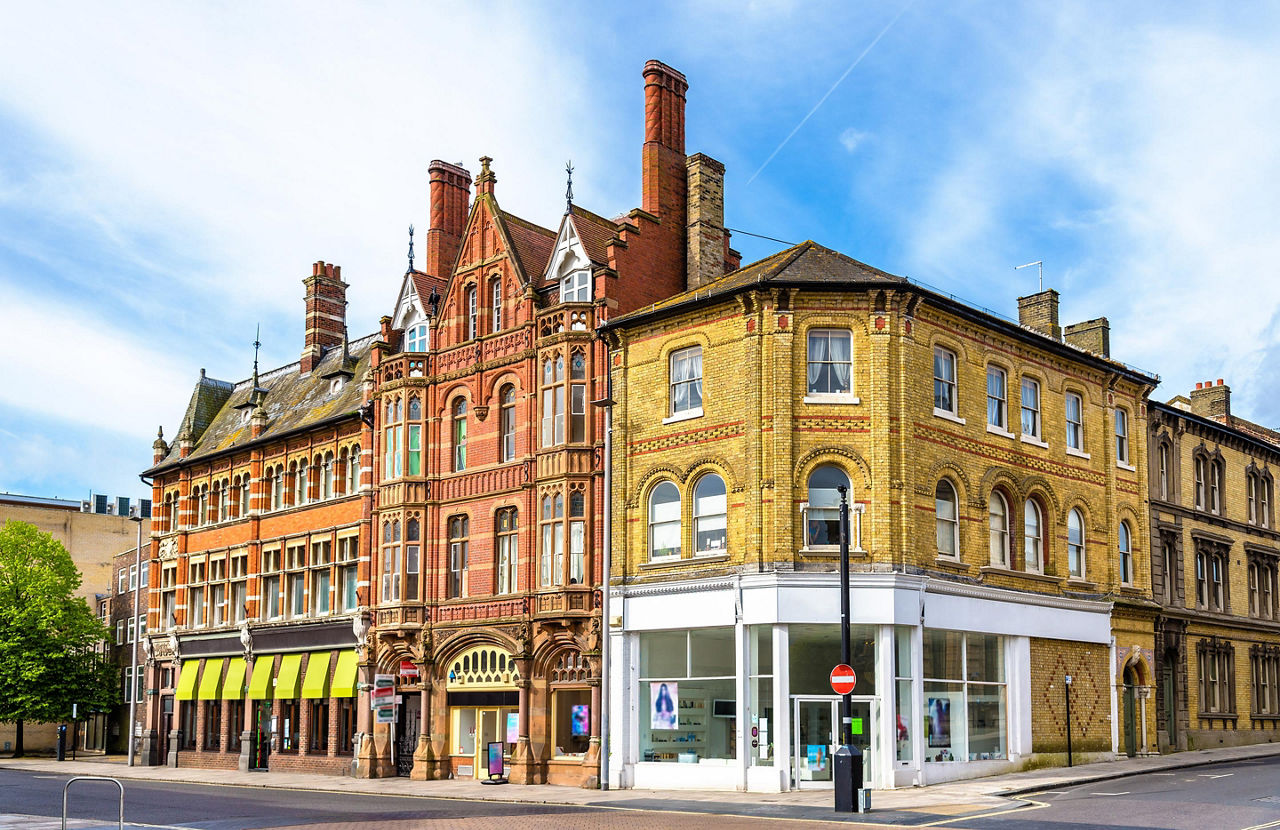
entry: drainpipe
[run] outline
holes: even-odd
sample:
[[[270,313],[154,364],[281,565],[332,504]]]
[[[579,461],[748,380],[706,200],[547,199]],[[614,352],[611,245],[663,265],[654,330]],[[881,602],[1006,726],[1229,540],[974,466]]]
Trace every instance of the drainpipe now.
[[[600,656],[601,671],[600,756],[599,786],[601,790],[609,790],[609,763],[611,747],[610,715],[611,703],[610,691],[611,649],[610,604],[612,512],[613,507],[612,480],[612,418],[614,401],[612,397],[612,374],[608,359],[609,349],[606,341],[605,345],[606,391],[604,400],[593,401],[593,405],[603,407],[605,412],[604,457],[604,479],[605,509],[603,518],[602,583],[602,636]]]

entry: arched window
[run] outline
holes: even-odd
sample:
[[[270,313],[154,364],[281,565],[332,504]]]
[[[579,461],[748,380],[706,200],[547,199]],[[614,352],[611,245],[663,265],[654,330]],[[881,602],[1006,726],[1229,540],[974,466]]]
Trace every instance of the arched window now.
[[[309,484],[309,466],[307,460],[303,459],[298,464],[295,481],[296,499],[296,504],[306,504],[309,500],[310,496],[308,484]]]
[[[1197,455],[1194,460],[1195,494],[1195,507],[1202,510],[1206,509],[1206,467],[1207,461],[1203,456]]]
[[[272,476],[272,508],[276,510],[282,509],[286,504],[285,481],[285,473],[283,465],[277,465]]]
[[[499,423],[500,435],[500,460],[506,462],[514,459],[516,452],[516,397],[514,388],[508,385],[504,387],[500,395]]]
[[[835,546],[839,544],[840,534],[839,509],[840,501],[839,486],[849,487],[849,479],[846,473],[838,467],[829,464],[817,467],[808,478],[807,505],[805,512],[805,545],[810,548]]]
[[[1070,577],[1085,579],[1085,535],[1083,514],[1077,509],[1072,509],[1068,515],[1068,565]]]
[[[453,453],[454,471],[462,471],[466,469],[467,459],[466,455],[467,435],[467,405],[465,399],[459,398],[453,404],[452,411],[453,429],[452,427],[454,453]]]
[[[727,542],[727,499],[725,483],[719,475],[707,474],[700,478],[694,488],[694,529],[695,553],[719,553],[725,550]]]
[[[1119,560],[1119,572],[1120,582],[1125,585],[1131,585],[1134,580],[1134,571],[1130,529],[1127,521],[1121,521],[1118,527],[1117,536]]]
[[[321,479],[321,498],[326,500],[334,497],[334,456],[331,451],[325,453],[323,464]]]
[[[1158,477],[1159,497],[1163,500],[1168,500],[1170,496],[1169,477],[1169,448],[1167,444],[1161,443],[1158,450]]]
[[[679,490],[673,482],[663,481],[652,490],[649,500],[649,549],[651,560],[667,557],[679,557],[681,553],[681,503]]]
[[[165,503],[166,507],[165,515],[166,519],[165,524],[165,532],[172,532],[178,530],[178,503],[172,492],[166,495]]]
[[[429,347],[428,325],[424,323],[420,323],[410,326],[406,332],[406,352],[426,352]]]
[[[466,332],[466,339],[469,340],[475,339],[478,333],[478,304],[476,286],[471,284],[466,290],[467,325]]]
[[[499,332],[503,327],[502,287],[499,279],[494,279],[491,283],[491,305],[492,311],[491,332]]]
[[[1044,564],[1044,557],[1042,512],[1035,499],[1027,499],[1024,506],[1024,568],[1030,572],[1043,572]]]
[[[989,500],[990,561],[993,566],[1009,568],[1009,520],[1007,503],[1003,495],[997,491],[993,491]]]
[[[952,558],[959,558],[959,545],[958,502],[953,485],[947,479],[940,479],[935,488],[936,536],[938,555]]]
[[[358,447],[352,447],[348,455],[347,473],[347,483],[346,490],[347,494],[353,494],[357,492],[359,488],[360,462],[360,453]]]

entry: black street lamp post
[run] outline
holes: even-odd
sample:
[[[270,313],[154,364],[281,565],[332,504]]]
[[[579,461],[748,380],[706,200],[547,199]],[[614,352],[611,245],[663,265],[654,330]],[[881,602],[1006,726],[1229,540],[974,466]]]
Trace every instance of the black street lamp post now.
[[[835,812],[863,812],[862,788],[864,759],[861,750],[853,744],[852,721],[852,690],[841,695],[840,724],[837,734],[840,745],[834,757]],[[850,613],[849,514],[846,485],[836,485],[840,496],[839,517],[840,586],[842,665],[851,666]]]

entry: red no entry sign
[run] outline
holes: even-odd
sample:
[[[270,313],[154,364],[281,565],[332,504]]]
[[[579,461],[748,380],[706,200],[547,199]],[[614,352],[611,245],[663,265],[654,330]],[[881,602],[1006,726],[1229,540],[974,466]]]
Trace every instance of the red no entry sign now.
[[[839,664],[832,671],[830,677],[831,686],[836,693],[842,695],[851,693],[854,689],[856,685],[856,673],[850,666],[843,664]]]

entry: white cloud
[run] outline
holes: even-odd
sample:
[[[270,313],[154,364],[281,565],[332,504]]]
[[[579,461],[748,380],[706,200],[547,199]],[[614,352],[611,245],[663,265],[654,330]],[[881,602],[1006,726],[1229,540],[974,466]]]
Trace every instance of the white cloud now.
[[[852,153],[871,135],[867,132],[859,130],[853,127],[849,127],[843,131],[839,137],[840,142],[847,152]]]

